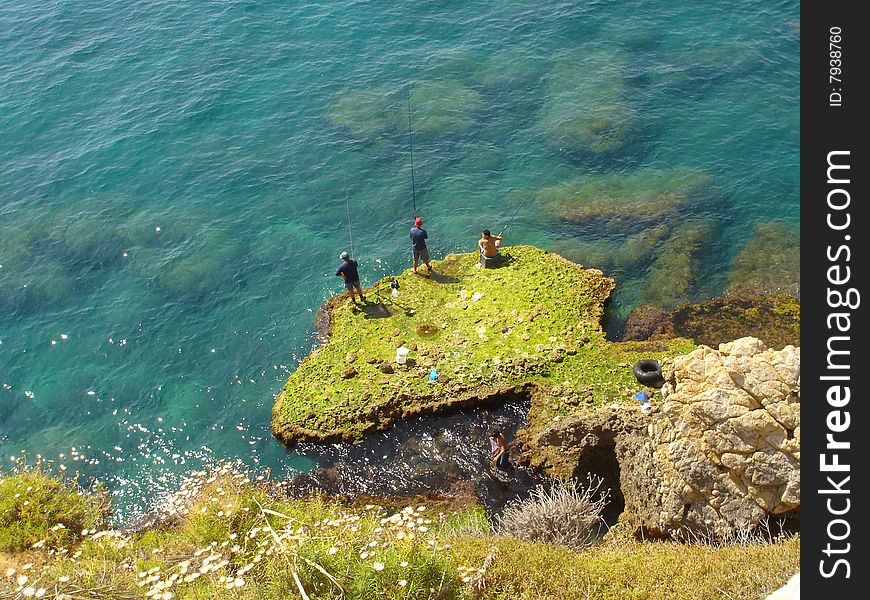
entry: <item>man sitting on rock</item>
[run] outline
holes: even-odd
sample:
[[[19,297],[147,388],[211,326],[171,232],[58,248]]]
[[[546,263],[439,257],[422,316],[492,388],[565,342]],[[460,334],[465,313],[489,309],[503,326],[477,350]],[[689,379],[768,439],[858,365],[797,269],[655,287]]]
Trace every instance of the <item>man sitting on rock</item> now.
[[[480,261],[483,266],[487,268],[495,266],[501,263],[503,258],[499,251],[500,245],[503,238],[496,235],[492,235],[488,229],[484,229],[481,238],[478,243],[480,254]]]

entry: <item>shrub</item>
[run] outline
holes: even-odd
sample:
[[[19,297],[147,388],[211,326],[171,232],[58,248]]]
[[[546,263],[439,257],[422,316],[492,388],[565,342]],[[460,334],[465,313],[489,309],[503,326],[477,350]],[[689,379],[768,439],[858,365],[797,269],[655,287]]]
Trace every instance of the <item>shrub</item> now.
[[[586,487],[572,481],[556,480],[548,490],[540,484],[532,491],[529,498],[510,502],[496,521],[495,529],[498,534],[531,541],[536,541],[565,546],[577,550],[583,549],[593,541],[603,520],[601,514],[608,501],[609,489],[601,491],[602,478],[590,475]]]
[[[106,495],[102,489],[90,495],[69,478],[50,475],[41,460],[31,466],[21,457],[11,475],[0,473],[0,551],[11,552],[20,551],[34,546],[67,547],[78,542],[84,529],[96,529],[105,525],[109,516],[109,503]]]

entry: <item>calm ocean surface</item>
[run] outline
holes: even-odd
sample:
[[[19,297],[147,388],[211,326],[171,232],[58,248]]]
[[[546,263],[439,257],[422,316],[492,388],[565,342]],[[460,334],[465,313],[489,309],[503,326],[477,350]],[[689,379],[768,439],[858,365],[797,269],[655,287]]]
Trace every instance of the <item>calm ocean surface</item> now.
[[[0,456],[5,463],[23,450],[107,483],[123,516],[145,510],[185,472],[212,458],[239,458],[281,476],[312,467],[312,460],[285,451],[268,432],[272,401],[288,375],[313,346],[313,311],[342,286],[333,274],[339,252],[348,248],[347,206],[364,285],[409,266],[408,230],[413,214],[408,129],[410,103],[418,213],[424,217],[433,258],[473,249],[481,228],[499,230],[517,210],[506,243],[533,243],[604,270],[618,281],[609,328],[616,333],[633,306],[712,298],[734,284],[734,262],[765,226],[778,232],[778,246],[799,248],[799,2],[590,1],[541,3],[533,0],[388,2],[384,1],[174,0],[7,0],[0,3]],[[557,199],[578,191],[598,202],[607,195],[678,203],[650,217],[578,213]]]

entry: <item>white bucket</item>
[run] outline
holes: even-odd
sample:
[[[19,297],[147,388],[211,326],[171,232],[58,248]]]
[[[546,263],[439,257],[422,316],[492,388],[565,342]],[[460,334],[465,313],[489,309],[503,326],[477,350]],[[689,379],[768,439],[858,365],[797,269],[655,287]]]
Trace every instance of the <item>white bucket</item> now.
[[[396,349],[396,364],[405,364],[410,350],[403,346]]]

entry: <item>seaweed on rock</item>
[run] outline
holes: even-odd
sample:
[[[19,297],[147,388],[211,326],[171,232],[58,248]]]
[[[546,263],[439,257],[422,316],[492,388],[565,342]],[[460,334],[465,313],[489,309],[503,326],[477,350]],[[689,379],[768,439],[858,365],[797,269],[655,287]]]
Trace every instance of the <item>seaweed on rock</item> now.
[[[696,257],[704,241],[710,238],[711,225],[705,222],[690,222],[683,225],[676,234],[661,244],[655,254],[655,258],[650,266],[647,281],[647,298],[648,302],[664,308],[673,308],[689,299],[694,286],[698,267]]]
[[[596,224],[615,229],[655,227],[668,218],[677,216],[682,208],[689,204],[705,200],[713,194],[712,178],[702,171],[686,168],[664,170],[652,169],[640,169],[630,172],[580,177],[537,190],[534,194],[535,201],[546,211],[556,217],[571,222],[581,222],[592,221]]]
[[[721,344],[750,335],[760,339],[770,348],[782,348],[788,345],[800,346],[800,300],[787,295],[774,295],[718,298],[700,303],[683,305],[669,315],[660,319],[655,332],[651,333],[654,339],[670,337],[681,337],[693,339],[697,343],[716,348]]]
[[[738,296],[764,294],[786,294],[796,297],[800,297],[800,245],[798,232],[776,222],[764,222],[756,225],[754,236],[736,258],[731,272],[729,285],[726,294],[732,296]]]

